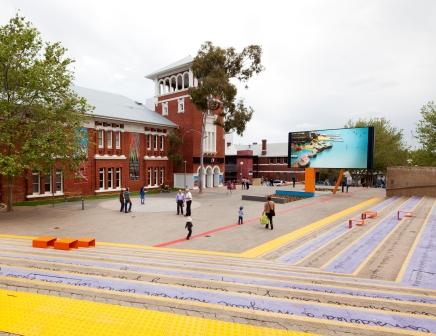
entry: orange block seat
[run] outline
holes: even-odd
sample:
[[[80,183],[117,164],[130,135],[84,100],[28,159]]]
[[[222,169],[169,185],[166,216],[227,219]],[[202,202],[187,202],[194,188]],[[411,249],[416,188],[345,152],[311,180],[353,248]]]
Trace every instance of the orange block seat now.
[[[55,249],[68,250],[71,248],[78,248],[78,241],[77,239],[67,238],[61,238],[57,240],[56,240],[54,244],[54,247]]]
[[[95,247],[96,242],[95,239],[96,238],[91,238],[83,237],[78,239],[78,246],[81,247]]]
[[[403,214],[403,218],[406,217],[413,217],[414,215],[412,211],[410,211],[398,210],[397,215],[398,220],[402,219],[401,214]]]
[[[377,217],[378,213],[375,211],[364,211],[361,215],[361,219],[363,220],[369,218],[373,218]]]
[[[41,236],[43,237],[38,237],[32,240],[32,247],[41,248],[46,248],[49,246],[54,246],[54,244],[57,238],[56,237],[48,236]]]
[[[355,223],[356,225],[363,226],[365,223],[363,219],[349,219],[348,222],[349,225],[347,226],[350,228],[352,228],[352,224]]]

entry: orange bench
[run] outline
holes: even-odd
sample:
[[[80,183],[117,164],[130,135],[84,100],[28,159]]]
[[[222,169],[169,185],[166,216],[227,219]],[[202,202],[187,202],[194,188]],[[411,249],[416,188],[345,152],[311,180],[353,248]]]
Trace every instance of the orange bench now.
[[[48,236],[41,236],[43,237],[38,237],[32,240],[32,247],[41,248],[46,248],[49,246],[54,246],[54,244],[57,238],[56,237]]]
[[[68,250],[71,248],[78,248],[78,241],[77,239],[67,238],[61,238],[57,240],[56,240],[54,244],[54,247],[55,249]]]
[[[355,223],[360,226],[364,225],[365,223],[363,219],[349,219],[348,222],[348,228],[352,229],[352,224]]]
[[[412,211],[410,211],[398,210],[397,214],[397,218],[398,220],[402,219],[401,217],[401,213],[404,213],[403,218],[406,217],[413,217],[414,215]]]
[[[376,211],[364,211],[361,215],[361,219],[363,220],[369,218],[374,218],[378,216],[376,215],[378,215]]]
[[[95,247],[96,241],[95,243],[95,238],[89,238],[83,237],[78,239],[78,246],[81,247]]]

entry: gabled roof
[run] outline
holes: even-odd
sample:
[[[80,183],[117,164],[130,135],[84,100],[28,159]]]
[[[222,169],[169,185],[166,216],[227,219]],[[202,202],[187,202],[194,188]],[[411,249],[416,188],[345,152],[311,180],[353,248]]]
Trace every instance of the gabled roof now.
[[[90,105],[94,106],[96,108],[90,113],[87,114],[90,116],[126,121],[145,123],[155,125],[174,127],[177,127],[177,125],[159,114],[138,103],[131,99],[121,95],[82,87],[78,86],[74,86],[75,92],[86,99]]]
[[[180,69],[181,70],[186,67],[190,65],[193,61],[193,56],[189,55],[177,61],[158,70],[145,76],[147,78],[152,80],[156,79],[159,75],[167,73],[171,71],[176,71]]]

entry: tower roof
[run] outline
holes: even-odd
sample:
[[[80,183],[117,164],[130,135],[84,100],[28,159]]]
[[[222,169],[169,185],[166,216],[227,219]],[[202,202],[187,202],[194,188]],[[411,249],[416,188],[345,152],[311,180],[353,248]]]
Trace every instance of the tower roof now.
[[[147,78],[152,80],[156,79],[159,75],[165,74],[172,71],[183,70],[181,69],[185,68],[190,65],[193,61],[193,57],[189,55],[177,61],[158,70],[145,76]]]

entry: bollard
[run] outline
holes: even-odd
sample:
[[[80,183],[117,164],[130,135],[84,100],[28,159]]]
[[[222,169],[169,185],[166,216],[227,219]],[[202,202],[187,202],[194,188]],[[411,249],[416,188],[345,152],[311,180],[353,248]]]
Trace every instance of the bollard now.
[[[82,210],[84,210],[84,199],[82,195],[81,197],[81,202]]]

